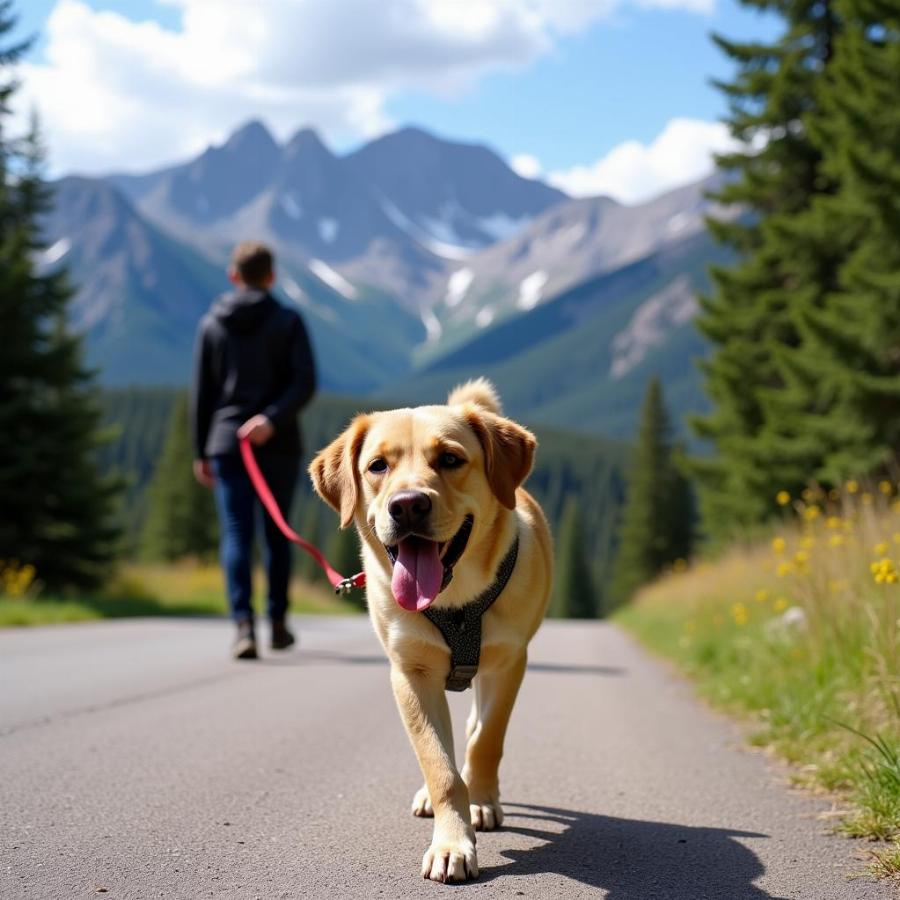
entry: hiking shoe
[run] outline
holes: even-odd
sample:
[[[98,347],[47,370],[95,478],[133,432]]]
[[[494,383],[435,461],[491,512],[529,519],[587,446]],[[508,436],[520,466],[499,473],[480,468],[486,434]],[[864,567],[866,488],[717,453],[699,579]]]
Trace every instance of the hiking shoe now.
[[[287,627],[284,619],[272,620],[271,649],[276,650],[284,650],[295,644],[295,637]]]
[[[257,650],[253,622],[249,621],[238,622],[237,633],[232,649],[232,658],[240,660],[257,658]]]

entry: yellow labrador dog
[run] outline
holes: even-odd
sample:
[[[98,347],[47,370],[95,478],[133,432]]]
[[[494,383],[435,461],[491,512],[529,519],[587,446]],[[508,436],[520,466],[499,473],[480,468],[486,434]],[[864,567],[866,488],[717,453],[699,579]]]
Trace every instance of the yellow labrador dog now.
[[[370,616],[391,664],[391,682],[398,707],[426,782],[413,798],[413,814],[434,817],[433,839],[422,863],[422,876],[436,881],[461,880],[478,876],[474,830],[491,830],[502,824],[498,773],[508,721],[526,668],[527,646],[545,614],[552,581],[552,547],[546,520],[536,502],[521,486],[531,470],[536,443],[532,433],[503,416],[499,400],[491,384],[482,378],[453,390],[446,406],[426,406],[357,416],[342,435],[317,455],[309,469],[317,493],[340,514],[342,528],[354,522],[361,537]],[[461,773],[456,766],[446,689],[463,690],[474,677],[474,703],[467,722],[466,760]]]

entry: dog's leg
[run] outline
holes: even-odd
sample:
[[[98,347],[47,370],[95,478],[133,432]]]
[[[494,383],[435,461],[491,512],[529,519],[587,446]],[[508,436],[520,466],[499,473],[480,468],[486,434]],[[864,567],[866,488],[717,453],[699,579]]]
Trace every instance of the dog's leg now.
[[[412,812],[414,816],[427,818],[433,816],[433,809],[427,785],[423,785],[415,794],[412,803]],[[473,682],[473,702],[466,723],[465,733],[467,740],[471,737],[479,721],[479,697],[478,678]]]
[[[481,672],[476,678],[477,692],[473,709],[477,716],[471,728],[467,729],[469,733],[463,777],[469,789],[471,822],[477,830],[493,830],[503,823],[503,813],[499,798],[499,769],[507,726],[526,667],[527,657],[524,651],[499,667]]]
[[[423,877],[442,882],[464,880],[478,875],[474,830],[470,819],[468,790],[455,765],[450,714],[444,690],[444,675],[433,671],[392,666],[391,681],[398,707],[423,773],[435,820],[432,842],[423,859],[422,871]]]

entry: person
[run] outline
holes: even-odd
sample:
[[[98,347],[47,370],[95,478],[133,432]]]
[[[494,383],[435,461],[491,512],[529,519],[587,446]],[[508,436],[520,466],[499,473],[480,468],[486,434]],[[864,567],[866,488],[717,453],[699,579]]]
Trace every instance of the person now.
[[[213,488],[221,530],[221,562],[225,573],[230,610],[237,632],[231,654],[238,660],[258,657],[252,601],[252,553],[257,512],[263,512],[265,546],[264,561],[268,584],[268,615],[271,625],[271,648],[284,650],[296,642],[286,622],[291,562],[290,544],[260,505],[240,457],[238,438],[246,436],[254,446],[259,465],[283,514],[288,517],[298,474],[302,447],[297,415],[314,394],[316,383],[314,359],[301,314],[278,303],[269,292],[276,278],[272,250],[257,242],[243,242],[234,249],[228,275],[235,289],[215,300],[197,328],[191,398],[195,453],[194,474],[200,483]]]

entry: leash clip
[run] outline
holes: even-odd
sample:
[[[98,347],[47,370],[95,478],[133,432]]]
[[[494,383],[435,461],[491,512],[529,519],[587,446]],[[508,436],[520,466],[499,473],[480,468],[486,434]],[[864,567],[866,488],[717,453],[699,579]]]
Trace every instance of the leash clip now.
[[[349,595],[355,586],[353,578],[345,578],[333,587],[336,595],[341,595],[345,596]]]

